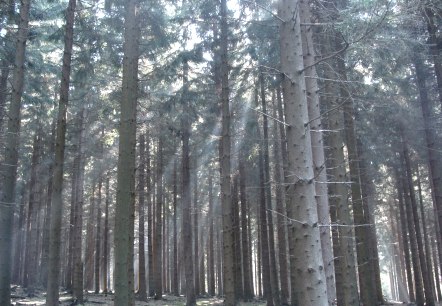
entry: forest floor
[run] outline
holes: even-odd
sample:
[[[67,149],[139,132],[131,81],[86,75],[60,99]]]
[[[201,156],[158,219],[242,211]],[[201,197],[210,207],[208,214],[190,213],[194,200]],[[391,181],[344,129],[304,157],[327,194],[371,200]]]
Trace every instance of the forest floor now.
[[[14,287],[12,294],[12,305],[19,306],[41,306],[45,305],[45,293],[41,291],[37,291],[34,297],[27,297],[26,291],[19,287]],[[153,306],[181,306],[186,304],[186,298],[183,296],[178,297],[169,295],[164,295],[162,300],[158,300],[150,299],[146,302],[136,301],[136,306],[144,306],[148,305]],[[108,306],[113,306],[113,294],[109,294],[107,295],[88,292],[84,294],[85,301],[84,306],[95,306],[99,305]],[[203,297],[197,299],[197,306],[214,306],[223,305],[223,300],[219,298]],[[67,306],[75,305],[72,296],[65,292],[60,292],[60,305]],[[248,303],[242,302],[238,304],[241,306],[262,306],[267,304],[264,300],[256,300]],[[416,305],[414,304],[408,304],[401,302],[389,302],[384,305]]]
[[[15,287],[12,293],[12,305],[21,306],[40,306],[45,305],[45,293],[37,291],[34,297],[27,297],[26,292],[20,288]],[[158,300],[150,299],[146,302],[136,301],[136,306],[143,306],[147,305],[156,306],[180,306],[186,304],[186,299],[184,296],[176,297],[177,296],[164,295],[162,300]],[[97,294],[88,292],[84,294],[85,303],[82,305],[89,306],[108,305],[113,306],[113,294],[103,295],[105,294]],[[212,306],[223,305],[223,300],[219,298],[203,297],[197,299],[197,306]],[[67,306],[74,305],[74,301],[71,295],[65,292],[60,292],[60,305]],[[246,303],[241,303],[238,305],[249,306],[261,306],[267,304],[262,300],[255,300],[257,301]]]

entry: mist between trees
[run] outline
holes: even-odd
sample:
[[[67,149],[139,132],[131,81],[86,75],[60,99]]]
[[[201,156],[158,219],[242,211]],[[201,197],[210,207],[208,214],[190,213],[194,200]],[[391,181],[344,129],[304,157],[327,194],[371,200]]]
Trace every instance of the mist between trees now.
[[[441,301],[442,225],[442,121],[442,2],[434,0],[330,0],[286,0],[270,1],[226,0],[149,1],[133,0],[3,0],[0,9],[0,305],[19,305],[46,298],[46,305],[99,303],[120,306],[148,303],[189,305],[263,303],[268,305],[317,306],[385,305],[396,302],[435,306]]]

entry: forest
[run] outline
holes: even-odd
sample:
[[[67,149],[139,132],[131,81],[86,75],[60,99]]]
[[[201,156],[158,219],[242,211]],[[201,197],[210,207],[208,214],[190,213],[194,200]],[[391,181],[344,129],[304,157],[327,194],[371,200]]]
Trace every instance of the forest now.
[[[0,306],[23,305],[162,305],[375,306],[399,304],[437,306],[442,300],[442,0],[46,0],[0,0]]]

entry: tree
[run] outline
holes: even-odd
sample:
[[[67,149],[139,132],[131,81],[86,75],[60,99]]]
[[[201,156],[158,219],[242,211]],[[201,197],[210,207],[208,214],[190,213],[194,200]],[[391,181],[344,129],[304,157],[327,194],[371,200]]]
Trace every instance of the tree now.
[[[118,161],[116,213],[114,241],[115,249],[115,294],[114,305],[134,305],[133,294],[131,291],[131,282],[129,269],[132,265],[133,259],[131,256],[133,247],[130,243],[133,235],[130,231],[131,227],[130,222],[130,216],[134,213],[135,195],[135,158],[136,136],[136,115],[138,91],[138,74],[139,40],[140,35],[138,1],[136,0],[130,0],[125,3],[125,19],[123,73],[122,93],[121,102],[119,136],[119,157]]]
[[[25,57],[26,43],[28,35],[30,0],[22,0],[20,8],[20,16],[19,29],[17,33],[15,60],[15,67],[13,75],[12,92],[11,101],[8,113],[8,130],[5,147],[5,159],[2,165],[2,175],[4,175],[1,193],[0,220],[0,305],[11,305],[10,297],[12,242],[12,223],[15,204],[15,192],[17,176],[17,166],[19,158],[18,153],[20,127],[21,123],[20,117],[25,71]]]
[[[295,0],[282,0],[278,9],[278,15],[281,19],[280,32],[280,56],[283,79],[283,93],[285,104],[285,121],[288,126],[286,131],[288,156],[289,186],[287,204],[287,212],[290,223],[289,230],[293,232],[293,236],[295,240],[293,244],[295,257],[290,259],[291,272],[296,271],[295,282],[290,285],[296,287],[297,296],[292,297],[292,304],[297,304],[305,306],[312,305],[327,305],[328,301],[325,276],[320,244],[319,222],[317,212],[313,180],[314,176],[311,146],[310,130],[308,116],[307,102],[305,94],[305,84],[302,55],[302,44],[299,13],[298,7],[299,3]]]

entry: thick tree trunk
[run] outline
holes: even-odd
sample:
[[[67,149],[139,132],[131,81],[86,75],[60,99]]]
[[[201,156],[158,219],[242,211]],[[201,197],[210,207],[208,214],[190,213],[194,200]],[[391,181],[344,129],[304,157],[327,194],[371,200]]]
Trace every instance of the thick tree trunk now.
[[[114,242],[115,254],[115,292],[114,305],[117,306],[134,304],[131,286],[133,279],[130,279],[130,267],[133,266],[133,244],[131,244],[131,238],[134,234],[130,232],[132,227],[130,223],[134,208],[135,198],[135,168],[136,128],[136,116],[138,89],[138,74],[139,40],[140,35],[139,22],[139,15],[138,0],[128,0],[125,4],[125,21],[124,44],[123,74],[119,138],[119,153],[117,175],[117,194],[115,215],[118,216],[115,220]]]
[[[1,166],[2,180],[2,190],[0,210],[0,305],[11,306],[10,295],[11,272],[12,254],[12,223],[15,206],[15,191],[17,174],[18,154],[19,141],[21,118],[20,116],[21,102],[23,90],[25,67],[25,52],[28,33],[29,16],[30,0],[21,0],[19,28],[17,34],[15,54],[15,68],[13,76],[12,93],[8,114],[8,133],[6,134],[5,151],[5,159]]]
[[[54,306],[58,305],[59,301],[60,269],[61,229],[63,210],[63,201],[62,197],[63,179],[64,157],[65,145],[67,108],[69,99],[69,88],[73,42],[73,31],[76,0],[69,0],[68,7],[66,13],[66,21],[64,43],[63,63],[60,90],[59,107],[58,111],[55,146],[55,159],[53,179],[53,194],[52,192],[50,243],[49,245],[48,276],[46,304],[49,306]]]
[[[285,104],[285,121],[288,125],[287,130],[288,170],[291,174],[288,178],[289,187],[288,194],[287,210],[290,221],[289,229],[292,233],[295,241],[290,245],[295,256],[290,261],[291,271],[297,271],[291,286],[296,288],[296,296],[292,296],[292,303],[304,306],[327,305],[328,301],[325,276],[320,241],[319,222],[315,197],[314,174],[311,145],[310,128],[308,124],[308,114],[305,83],[303,70],[302,45],[298,1],[294,0],[281,0],[278,14],[283,21],[280,27],[280,39],[281,67],[283,75],[283,92]]]
[[[315,63],[316,53],[314,48],[313,33],[313,28],[307,24],[312,22],[309,4],[307,0],[300,0],[300,10],[301,22],[307,25],[301,27],[302,41],[305,70],[307,100],[311,131],[312,150],[314,167],[314,171],[316,179],[315,187],[319,221],[323,225],[320,229],[322,254],[325,267],[327,290],[329,305],[333,304],[336,298],[335,275],[334,267],[333,250],[331,242],[331,234],[330,227],[326,225],[330,224],[330,212],[328,195],[327,176],[325,161],[324,144],[322,131],[321,112],[319,101],[317,75]]]

